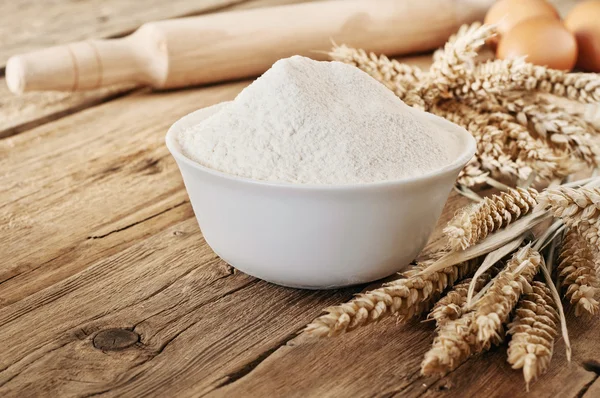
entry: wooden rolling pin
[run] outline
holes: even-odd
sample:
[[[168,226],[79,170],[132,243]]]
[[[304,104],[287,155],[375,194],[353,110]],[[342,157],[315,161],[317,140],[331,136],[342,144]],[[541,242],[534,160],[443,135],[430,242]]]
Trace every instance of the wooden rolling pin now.
[[[159,89],[180,87],[242,78],[259,75],[269,68],[276,60],[297,54],[323,59],[327,56],[314,50],[327,51],[331,46],[331,40],[378,53],[393,55],[429,50],[439,46],[462,24],[481,19],[494,0],[331,0],[234,12],[219,13],[193,17],[146,23],[130,36],[109,40],[88,40],[49,48],[12,57],[6,65],[6,80],[10,90],[15,93],[36,90],[59,90],[66,91],[87,90],[118,83],[134,83],[150,85]]]

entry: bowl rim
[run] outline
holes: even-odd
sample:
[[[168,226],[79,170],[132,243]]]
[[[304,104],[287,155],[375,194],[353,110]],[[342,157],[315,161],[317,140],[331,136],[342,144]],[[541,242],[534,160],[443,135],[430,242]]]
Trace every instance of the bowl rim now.
[[[472,135],[465,129],[439,116],[426,112],[425,116],[437,124],[445,124],[449,130],[453,130],[460,139],[466,144],[455,160],[441,168],[431,171],[419,176],[405,177],[399,179],[364,183],[336,184],[305,184],[260,180],[235,175],[215,170],[200,164],[184,155],[175,135],[182,130],[181,123],[188,119],[197,118],[199,113],[203,113],[211,108],[222,106],[231,101],[225,101],[207,107],[201,108],[182,117],[170,126],[165,137],[166,146],[172,155],[178,162],[182,162],[196,170],[227,180],[259,186],[275,188],[289,188],[301,190],[331,191],[340,190],[357,190],[408,185],[412,183],[426,181],[463,168],[476,153],[476,142]]]

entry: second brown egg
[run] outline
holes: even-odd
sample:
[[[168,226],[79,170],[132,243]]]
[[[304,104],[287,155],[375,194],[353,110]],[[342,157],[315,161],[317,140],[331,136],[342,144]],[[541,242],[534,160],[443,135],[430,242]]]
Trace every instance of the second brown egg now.
[[[500,40],[496,56],[501,59],[516,58],[526,56],[526,61],[535,64],[561,70],[571,70],[575,65],[577,58],[577,44],[574,35],[567,30],[561,22],[553,18],[541,17],[535,17],[520,22],[510,29]]]

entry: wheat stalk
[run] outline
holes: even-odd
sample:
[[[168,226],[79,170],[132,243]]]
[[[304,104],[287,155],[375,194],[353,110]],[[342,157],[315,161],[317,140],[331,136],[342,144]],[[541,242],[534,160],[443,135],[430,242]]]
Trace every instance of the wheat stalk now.
[[[559,257],[558,273],[562,286],[566,288],[565,295],[572,305],[575,305],[575,314],[578,316],[586,313],[592,315],[597,315],[600,309],[600,305],[597,299],[600,288],[595,261],[595,253],[593,253],[589,245],[579,234],[576,229],[569,229],[565,235]]]
[[[550,292],[544,283],[535,280],[531,285],[532,291],[524,294],[517,305],[514,318],[508,326],[507,334],[512,336],[507,353],[509,362],[514,369],[522,369],[528,391],[530,382],[536,379],[547,370],[552,356],[554,341],[559,332],[559,316]]]
[[[473,272],[478,264],[477,260],[468,261],[425,276],[419,275],[421,271],[430,265],[430,262],[421,263],[402,274],[403,278],[385,284],[381,287],[358,295],[347,303],[325,309],[325,314],[316,319],[304,329],[305,333],[318,337],[334,336],[380,320],[385,317],[394,314],[398,316],[401,321],[405,321],[430,309],[443,291],[454,284],[458,280]]]
[[[531,292],[530,284],[543,261],[542,256],[528,245],[517,251],[507,263],[506,267],[500,272],[489,289],[475,305],[477,337],[478,342],[487,348],[493,343],[498,344],[502,339],[503,325],[508,319],[510,314],[517,303],[521,294]]]
[[[443,231],[448,238],[449,245],[452,250],[463,250],[479,242],[490,234],[515,221],[525,215],[530,213],[537,204],[538,192],[532,188],[526,189],[518,188],[485,198],[482,202],[468,207],[454,217]]]

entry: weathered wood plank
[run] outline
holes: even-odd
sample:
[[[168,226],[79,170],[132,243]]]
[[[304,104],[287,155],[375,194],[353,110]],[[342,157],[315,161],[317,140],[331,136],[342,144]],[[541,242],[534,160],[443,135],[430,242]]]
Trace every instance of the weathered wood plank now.
[[[25,0],[16,2],[8,1],[0,3],[0,15],[5,16],[0,27],[0,66],[4,66],[9,57],[16,54],[46,47],[85,39],[121,36],[133,31],[145,22],[231,9],[235,6],[252,7],[242,3],[254,3],[258,6],[292,3],[311,0],[195,0],[172,0],[167,2],[159,0],[147,0],[142,2],[111,0],[95,0],[73,1],[56,0],[48,1]]]
[[[18,96],[11,93],[6,85],[4,78],[0,78],[0,139],[8,137],[81,110],[116,98],[130,92],[135,88],[124,86],[114,87],[75,93],[65,92],[36,92],[26,93]]]
[[[164,223],[148,224],[158,229],[126,228],[181,204],[187,199],[179,173],[164,144],[164,136],[169,125],[182,116],[198,108],[232,98],[247,84],[242,82],[219,87],[157,94],[141,93],[97,106],[0,142],[0,258],[11,259],[0,271],[0,306],[15,301],[83,269],[92,262],[122,249],[137,240],[155,233],[164,227]],[[173,213],[172,224],[192,215],[187,209]]]
[[[305,396],[310,395],[328,397],[344,396],[369,397],[375,393],[379,396],[410,397],[427,397],[442,396],[455,397],[478,396],[511,397],[526,395],[521,372],[512,370],[506,362],[505,347],[500,347],[472,359],[444,378],[419,376],[420,363],[434,336],[433,324],[413,322],[406,325],[394,325],[393,321],[386,321],[367,329],[339,338],[314,342],[291,341],[285,346],[276,351],[251,372],[236,381],[216,389],[209,396],[213,397],[238,396],[265,396],[276,391],[278,396]],[[578,397],[578,393],[598,376],[594,373],[587,371],[580,364],[587,359],[600,357],[600,347],[589,342],[598,340],[597,329],[600,325],[600,321],[579,319],[570,314],[569,321],[575,357],[575,363],[567,365],[562,341],[557,344],[550,371],[531,386],[531,397]]]
[[[43,2],[30,1],[26,3],[4,2],[0,5],[0,15],[9,15],[4,9],[18,7],[18,13],[0,25],[0,33],[14,29],[14,24],[22,24],[21,14],[34,14],[41,22],[33,27],[28,25],[29,30],[20,28],[10,34],[0,35],[0,66],[4,65],[8,55],[43,47],[46,39],[50,44],[59,44],[86,38],[99,38],[122,34],[137,28],[141,23],[156,19],[162,19],[190,14],[200,14],[215,11],[223,12],[236,10],[306,2],[317,0],[205,0],[199,1],[179,0],[175,2],[142,2],[102,1],[104,12],[111,16],[92,18],[94,13],[99,11],[98,1],[88,0],[84,2],[78,2],[74,9],[72,3],[63,1]],[[7,137],[81,110],[113,99],[131,92],[133,86],[121,86],[75,93],[55,92],[34,92],[16,96],[9,92],[4,79],[0,77],[0,139]],[[143,12],[120,16],[113,19],[113,14],[118,13],[124,7],[139,8]],[[83,17],[78,20],[80,8],[85,9]],[[52,19],[51,15],[59,15],[65,19]],[[105,26],[104,18],[110,21],[110,26]],[[10,42],[10,47],[5,46],[2,40]],[[89,24],[90,17],[98,26]],[[151,14],[145,14],[147,8],[151,8]],[[51,35],[39,34],[50,30]],[[30,35],[36,40],[29,40]],[[65,28],[65,22],[70,28]],[[175,8],[170,6],[175,3]]]
[[[0,341],[11,341],[4,349],[0,361],[0,395],[4,397],[15,396],[84,396],[106,392],[110,395],[197,396],[207,389],[248,366],[257,358],[285,343],[294,333],[319,312],[319,308],[350,297],[352,289],[333,291],[303,291],[275,286],[236,272],[214,254],[204,241],[194,220],[187,220],[115,255],[99,261],[78,274],[0,310]],[[117,328],[135,337],[119,349],[112,350],[110,340],[99,345],[95,340],[99,332]]]
[[[595,380],[594,381],[585,392],[582,398],[595,398],[600,396],[600,377],[597,375]]]

